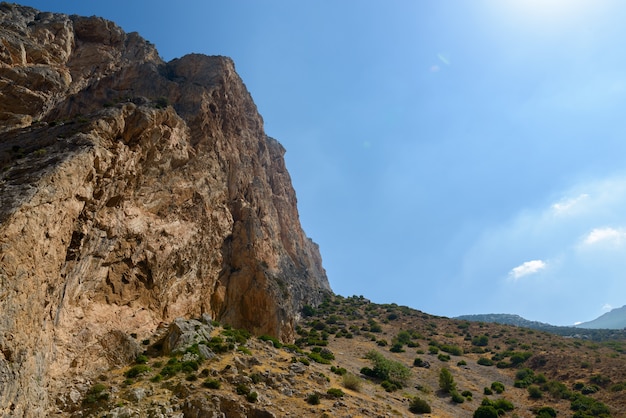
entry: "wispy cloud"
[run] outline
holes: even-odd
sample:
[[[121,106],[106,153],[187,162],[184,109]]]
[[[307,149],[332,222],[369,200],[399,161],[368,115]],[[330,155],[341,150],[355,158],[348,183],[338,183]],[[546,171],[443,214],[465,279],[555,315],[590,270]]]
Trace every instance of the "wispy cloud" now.
[[[573,209],[581,204],[581,203],[589,198],[589,196],[586,192],[573,198],[567,198],[563,199],[558,202],[551,205],[552,210],[557,214],[563,214],[569,212]]]
[[[613,308],[614,307],[610,304],[607,303],[602,306],[602,311],[605,312],[611,311]]]
[[[544,261],[540,260],[532,260],[523,263],[520,265],[514,268],[509,272],[509,276],[515,280],[525,276],[537,273],[540,271],[546,269],[547,265]]]
[[[609,227],[603,228],[594,228],[591,232],[587,234],[583,241],[584,244],[588,245],[592,245],[600,243],[609,243],[613,245],[621,245],[626,238],[626,231],[616,229]]]

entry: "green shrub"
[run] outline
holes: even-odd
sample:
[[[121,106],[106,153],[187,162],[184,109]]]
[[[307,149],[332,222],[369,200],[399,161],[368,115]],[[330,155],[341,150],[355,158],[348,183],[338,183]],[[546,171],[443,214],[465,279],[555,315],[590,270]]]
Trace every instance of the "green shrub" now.
[[[388,380],[385,380],[381,382],[381,386],[385,389],[386,392],[393,392],[396,390],[401,389],[399,388],[403,387],[395,382],[392,382]]]
[[[398,342],[404,344],[408,344],[410,343],[412,338],[411,334],[407,331],[400,331],[397,335],[395,339]]]
[[[519,370],[516,374],[516,379],[513,385],[518,388],[526,388],[532,384],[535,378],[533,370],[527,368]]]
[[[198,370],[199,368],[199,362],[194,360],[189,360],[191,361],[185,361],[181,363],[180,362],[181,367],[181,371],[185,372],[186,373],[191,373]]]
[[[301,311],[303,316],[306,317],[310,317],[316,315],[316,311],[315,310],[312,306],[308,305],[304,305]]]
[[[483,393],[485,394],[483,395],[488,395],[488,396],[493,394],[493,393],[492,389],[488,388],[489,387],[484,387]]]
[[[138,364],[132,367],[124,373],[124,376],[128,378],[135,378],[140,375],[146,373],[150,371],[150,367],[144,364]]]
[[[576,411],[575,418],[598,417],[610,417],[610,410],[606,405],[599,401],[598,401],[593,398],[578,394],[574,396],[571,402],[571,410]]]
[[[248,395],[251,391],[250,387],[243,383],[241,383],[237,385],[235,389],[237,394],[242,395]]]
[[[614,384],[610,386],[609,390],[613,392],[617,392],[622,391],[625,389],[626,389],[626,382],[619,382],[621,383]]]
[[[135,363],[140,364],[145,364],[147,363],[149,359],[147,356],[142,354],[143,355],[138,355],[135,360]]]
[[[482,335],[480,336],[476,336],[472,338],[472,345],[481,347],[489,345],[488,344],[489,339],[487,335]]]
[[[480,357],[477,362],[477,364],[485,366],[491,366],[494,364],[493,360],[484,357]]]
[[[107,390],[107,386],[101,383],[97,383],[92,386],[87,392],[83,401],[84,404],[92,404],[109,400],[109,393],[105,391]]]
[[[462,366],[466,366],[467,364],[468,363],[464,360],[460,360],[462,361],[457,362],[457,366],[461,367]]]
[[[429,365],[429,363],[425,361],[420,358],[415,358],[413,364],[416,367],[428,367]]]
[[[532,356],[532,352],[513,352],[510,357],[510,361],[511,365],[516,366],[517,366],[523,363],[529,358]]]
[[[158,109],[162,109],[167,107],[169,103],[167,98],[165,97],[160,97],[155,100],[155,107]]]
[[[548,392],[553,398],[558,399],[569,399],[573,396],[573,392],[564,384],[560,382],[556,381],[548,381],[543,387],[544,391]]]
[[[441,351],[457,356],[461,356],[463,353],[463,349],[455,345],[451,345],[445,344],[440,346]]]
[[[410,376],[410,369],[401,363],[385,358],[384,356],[376,351],[372,350],[366,354],[366,358],[373,362],[374,366],[374,369],[363,368],[361,372],[362,373],[371,377],[375,377],[383,380],[387,380],[402,387],[406,382]],[[367,373],[362,372],[365,369]]]
[[[450,356],[446,354],[441,353],[439,354],[438,355],[438,360],[443,361],[441,362],[446,362],[450,361],[451,357]]]
[[[431,346],[433,345],[429,346],[428,351],[429,353],[434,355],[439,353],[439,348],[436,346]]]
[[[473,414],[473,418],[499,418],[499,416],[497,410],[492,406],[487,406],[483,405],[478,408]]]
[[[429,404],[424,400],[416,396],[411,399],[411,400],[409,404],[409,411],[416,414],[431,413],[431,408]]]
[[[247,401],[253,403],[257,401],[258,397],[258,393],[255,391],[251,391],[245,395]]]
[[[600,388],[596,385],[585,385],[580,389],[582,394],[592,394],[598,392]]]
[[[360,378],[359,377],[355,375],[350,373],[347,373],[343,375],[342,382],[343,386],[347,388],[356,391],[360,391],[362,382]]]
[[[312,405],[316,405],[320,404],[320,395],[317,393],[311,393],[313,394],[309,394],[306,399],[306,402]]]
[[[491,404],[496,410],[511,411],[515,409],[513,403],[505,399],[504,400],[503,398],[492,401]]]
[[[234,349],[234,344],[230,344],[226,343],[222,337],[218,336],[215,336],[210,339],[206,345],[215,353],[225,353],[233,349]]]
[[[590,382],[597,385],[604,387],[610,383],[611,381],[609,377],[601,375],[602,374],[595,374],[590,378]]]
[[[537,418],[552,418],[557,417],[557,412],[551,407],[550,407],[544,406],[546,407],[542,407],[535,411],[536,417]]]
[[[217,380],[213,379],[206,379],[202,384],[203,387],[211,389],[218,389],[221,387],[221,383]]]
[[[332,366],[330,370],[332,372],[341,376],[345,375],[347,372],[348,371],[344,368],[338,368],[334,366]]]
[[[391,352],[398,353],[405,352],[404,347],[403,349],[403,344],[399,342],[395,342],[390,349]]]
[[[505,391],[505,387],[504,384],[498,381],[494,381],[493,383],[492,381],[491,388],[492,390],[499,394],[503,393]]]
[[[327,390],[327,394],[329,397],[336,398],[340,398],[344,396],[346,394],[339,388],[330,388]]]
[[[465,399],[458,391],[454,390],[451,392],[450,392],[452,399],[452,401],[459,404],[464,402],[465,400]]]
[[[527,390],[531,399],[541,399],[543,395],[543,394],[540,388],[536,385],[531,385],[529,386],[528,386]]]
[[[473,399],[473,395],[471,391],[467,390],[466,390],[462,392],[461,393],[462,396],[471,400],[472,397]]]
[[[306,354],[308,358],[309,358],[314,361],[321,364],[330,364],[331,362],[330,360],[323,358],[321,354],[317,352],[311,352]]]
[[[274,347],[276,348],[280,348],[282,347],[282,343],[276,338],[268,335],[263,335],[257,338],[262,341],[271,341]]]

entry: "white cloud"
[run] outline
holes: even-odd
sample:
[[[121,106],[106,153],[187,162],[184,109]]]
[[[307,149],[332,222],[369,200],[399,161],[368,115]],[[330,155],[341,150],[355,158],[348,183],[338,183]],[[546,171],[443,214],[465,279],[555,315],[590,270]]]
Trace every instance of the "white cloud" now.
[[[534,274],[546,268],[547,264],[541,260],[531,260],[524,263],[514,268],[509,272],[509,276],[516,280],[527,275]]]
[[[603,305],[602,310],[603,312],[607,312],[612,310],[613,308],[613,306],[607,303]]]
[[[626,270],[626,259],[623,252],[626,248],[626,171],[612,176],[577,183],[568,188],[554,191],[551,195],[541,196],[507,217],[485,225],[470,243],[464,256],[460,277],[467,283],[493,283],[498,281],[497,290],[506,309],[521,314],[531,306],[539,306],[541,301],[546,301],[544,315],[561,316],[559,320],[548,320],[534,307],[537,319],[558,324],[570,324],[582,318],[587,321],[598,316],[599,309],[608,301],[607,296],[626,293],[626,282],[623,275]],[[573,301],[556,309],[550,300],[568,300]],[[532,279],[542,278],[541,292],[537,292]],[[536,304],[528,304],[526,300],[533,300]],[[515,286],[514,292],[509,286]]]
[[[589,194],[584,193],[574,198],[563,199],[559,202],[555,203],[551,206],[552,210],[557,214],[563,214],[570,211],[577,206],[578,206],[585,200],[589,198]]]
[[[601,242],[606,242],[615,245],[620,245],[622,241],[626,239],[626,231],[616,229],[609,227],[604,228],[594,228],[591,232],[587,234],[583,241],[584,244],[588,245],[592,245],[597,244]]]

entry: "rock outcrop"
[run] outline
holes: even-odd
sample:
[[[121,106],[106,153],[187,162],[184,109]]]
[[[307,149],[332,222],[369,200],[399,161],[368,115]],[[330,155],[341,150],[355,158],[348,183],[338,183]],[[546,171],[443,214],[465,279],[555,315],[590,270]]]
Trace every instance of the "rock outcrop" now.
[[[284,147],[264,133],[263,121],[229,58],[191,55],[166,63],[158,55],[155,47],[135,33],[126,34],[112,22],[101,19],[40,12],[31,8],[0,3],[0,351],[0,416],[50,416],[56,402],[62,403],[70,387],[80,387],[100,371],[132,359],[138,349],[133,339],[153,334],[159,325],[180,317],[209,317],[250,331],[291,340],[301,306],[318,304],[330,289],[316,244],[306,237],[299,223],[295,194],[283,159]]]

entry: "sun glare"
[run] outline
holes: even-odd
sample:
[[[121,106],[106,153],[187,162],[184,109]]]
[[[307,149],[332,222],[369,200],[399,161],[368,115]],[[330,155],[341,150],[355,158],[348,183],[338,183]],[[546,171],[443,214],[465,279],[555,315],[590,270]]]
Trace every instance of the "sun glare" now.
[[[594,14],[605,9],[612,0],[499,0],[490,2],[491,4],[505,20],[512,21],[531,27],[529,28],[543,29],[547,26],[553,28],[561,28],[577,24]]]

